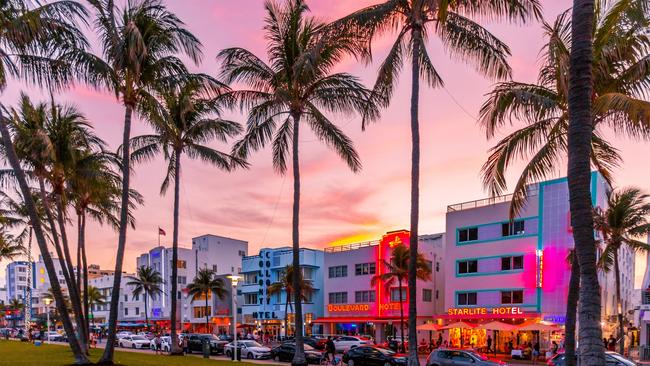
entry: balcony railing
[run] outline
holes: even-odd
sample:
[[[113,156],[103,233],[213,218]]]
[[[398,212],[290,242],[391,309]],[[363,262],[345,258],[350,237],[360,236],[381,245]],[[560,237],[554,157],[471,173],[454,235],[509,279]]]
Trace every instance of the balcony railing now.
[[[324,251],[327,253],[335,253],[342,252],[359,249],[361,248],[374,246],[379,245],[379,240],[374,240],[372,241],[367,241],[365,242],[334,246],[325,248]]]
[[[642,294],[642,304],[645,305],[650,305],[650,292],[647,291],[643,291]]]
[[[504,195],[487,198],[471,201],[450,205],[447,208],[447,212],[453,212],[482,207],[493,205],[501,203],[509,202],[513,199],[513,194]],[[538,184],[533,184],[528,187],[528,197],[537,196],[538,194]]]

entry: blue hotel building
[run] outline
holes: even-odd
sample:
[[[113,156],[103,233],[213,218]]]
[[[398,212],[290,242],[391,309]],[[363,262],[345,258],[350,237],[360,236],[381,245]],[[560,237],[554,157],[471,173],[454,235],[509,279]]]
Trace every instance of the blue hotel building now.
[[[285,291],[274,295],[269,295],[267,288],[281,279],[288,265],[292,263],[293,256],[291,247],[261,249],[258,255],[244,257],[242,261],[242,272],[243,280],[239,286],[243,300],[242,308],[243,322],[247,324],[254,324],[257,331],[269,332],[276,336],[292,335],[295,327],[292,298],[287,305]],[[314,291],[310,294],[306,294],[307,299],[303,303],[303,325],[306,334],[321,333],[320,326],[312,324],[315,319],[323,316],[324,256],[323,251],[306,248],[300,248],[300,260],[303,277],[306,281],[311,281]],[[285,318],[285,308],[288,314],[288,326],[284,324]]]

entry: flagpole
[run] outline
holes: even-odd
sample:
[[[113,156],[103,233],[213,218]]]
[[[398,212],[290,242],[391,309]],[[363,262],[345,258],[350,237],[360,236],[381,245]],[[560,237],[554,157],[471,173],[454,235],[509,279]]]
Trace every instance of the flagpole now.
[[[158,245],[160,248],[160,228],[158,228]]]

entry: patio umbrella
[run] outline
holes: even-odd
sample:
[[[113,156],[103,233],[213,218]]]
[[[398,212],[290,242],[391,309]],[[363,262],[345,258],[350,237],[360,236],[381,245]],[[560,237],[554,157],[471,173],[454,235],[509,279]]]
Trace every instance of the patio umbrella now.
[[[540,323],[536,322],[537,323],[532,323],[526,324],[517,328],[520,331],[556,331],[560,329],[555,325],[553,324],[547,324],[539,322]]]
[[[442,329],[444,327],[443,326],[435,324],[436,323],[424,323],[426,324],[422,324],[416,327],[417,330],[428,331],[437,331]]]
[[[476,327],[483,329],[486,329],[496,331],[513,331],[517,329],[517,326],[498,321],[491,321],[491,322],[480,324]],[[498,345],[498,339],[495,333],[494,340],[494,351],[496,355]]]

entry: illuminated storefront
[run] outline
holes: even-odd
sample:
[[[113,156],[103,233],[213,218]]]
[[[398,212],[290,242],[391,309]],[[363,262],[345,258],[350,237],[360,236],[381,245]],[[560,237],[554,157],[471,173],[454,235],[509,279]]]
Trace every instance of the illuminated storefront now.
[[[385,263],[389,261],[394,247],[401,244],[408,246],[410,238],[409,231],[402,230],[388,233],[379,240],[325,248],[325,316],[314,321],[315,324],[322,324],[324,334],[337,334],[364,335],[372,337],[380,343],[390,336],[396,336],[400,327],[400,293],[397,286],[389,288],[379,281],[371,286],[371,279],[387,270]],[[443,298],[442,257],[444,242],[442,234],[419,236],[419,250],[428,260],[432,269],[432,281],[418,281],[418,325],[430,320],[435,313],[443,309],[444,302]],[[408,312],[407,287],[404,283],[402,294],[405,322]]]

